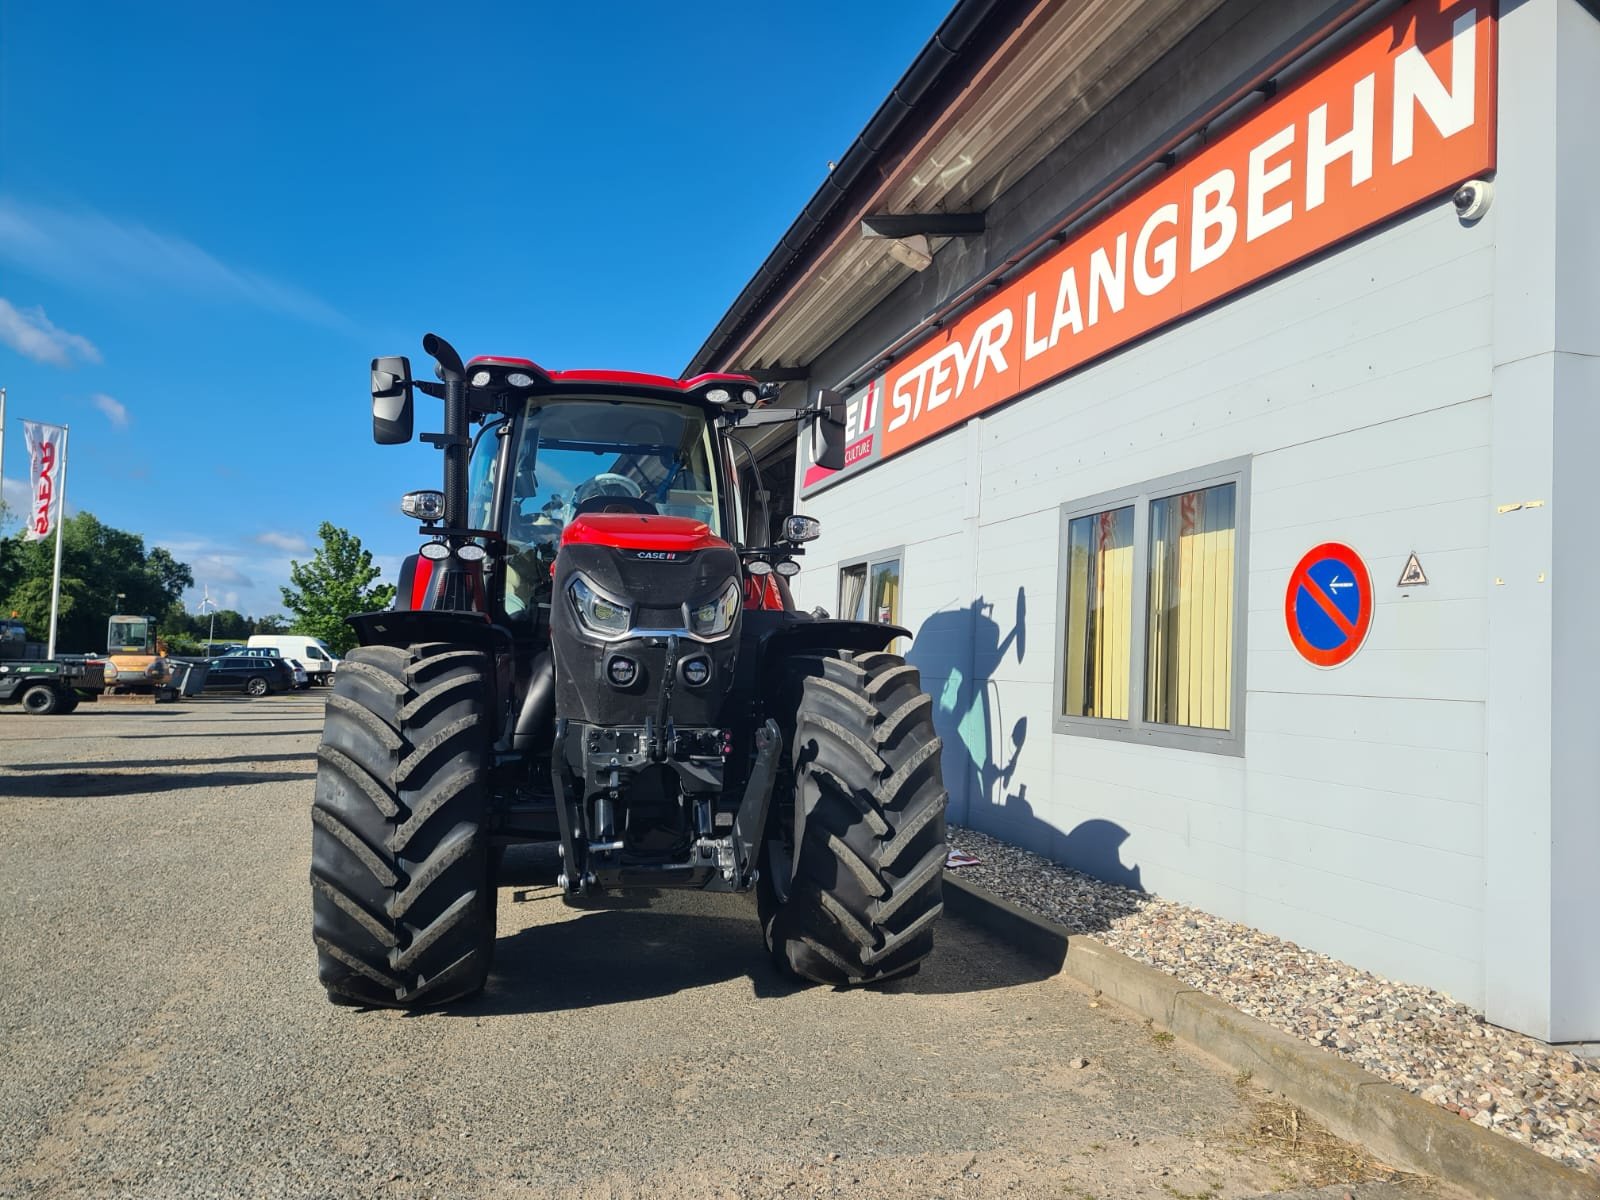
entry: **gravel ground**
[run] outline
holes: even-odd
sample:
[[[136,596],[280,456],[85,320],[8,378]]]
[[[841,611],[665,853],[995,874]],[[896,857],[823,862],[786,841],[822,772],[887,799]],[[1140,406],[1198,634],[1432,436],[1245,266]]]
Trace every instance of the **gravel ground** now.
[[[961,876],[1035,913],[1164,972],[1290,1034],[1332,1050],[1360,1066],[1480,1125],[1522,1142],[1566,1164],[1600,1175],[1600,1065],[1485,1022],[1483,1014],[1428,988],[1390,981],[1252,928],[1166,900],[1098,880],[973,830],[951,827],[950,846],[982,861],[959,869]]]

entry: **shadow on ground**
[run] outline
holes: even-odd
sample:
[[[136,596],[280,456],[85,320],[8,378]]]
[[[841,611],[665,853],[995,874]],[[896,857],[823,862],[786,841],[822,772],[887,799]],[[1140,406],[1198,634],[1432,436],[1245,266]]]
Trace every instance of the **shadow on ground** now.
[[[315,760],[315,752],[309,749],[298,753],[244,755],[158,759],[140,757],[136,762],[143,768],[188,768],[230,764],[287,762],[310,762]],[[125,764],[129,759],[120,758],[113,760],[76,760],[70,763],[22,763],[9,765],[10,770],[40,772],[59,772],[67,766],[91,769],[107,768]]]
[[[315,771],[233,771],[131,772],[97,771],[90,773],[58,770],[26,775],[9,773],[0,778],[0,798],[36,797],[54,799],[95,798],[147,795],[164,792],[298,781],[311,782],[315,777]]]
[[[673,890],[636,889],[566,902],[556,890],[557,860],[552,843],[509,847],[498,878],[502,913],[525,904],[564,912],[540,911],[541,922],[498,939],[489,983],[479,998],[444,1010],[454,1015],[475,1017],[595,1007],[651,999],[747,977],[756,997],[778,999],[818,986],[792,980],[780,973],[764,947],[753,897],[711,896]],[[872,986],[879,993],[933,995],[985,991],[1038,981],[1055,974],[1055,967],[982,940],[983,935],[967,923],[946,919],[938,935],[940,946],[916,975]]]

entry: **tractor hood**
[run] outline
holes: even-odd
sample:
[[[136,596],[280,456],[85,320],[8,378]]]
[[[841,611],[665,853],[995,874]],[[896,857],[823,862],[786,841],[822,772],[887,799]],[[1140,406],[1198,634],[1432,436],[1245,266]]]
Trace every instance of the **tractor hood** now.
[[[666,561],[701,550],[728,547],[728,543],[715,536],[704,522],[684,517],[627,513],[590,513],[577,516],[562,532],[561,543],[563,547],[578,545],[608,547],[647,554],[651,558]]]
[[[733,682],[742,616],[742,577],[738,553],[698,519],[661,515],[598,513],[579,515],[565,527],[555,565],[551,609],[552,652],[556,670],[556,717],[600,726],[641,726],[650,718],[663,728],[668,719],[681,728],[719,726],[723,700]],[[663,709],[663,688],[670,699]]]

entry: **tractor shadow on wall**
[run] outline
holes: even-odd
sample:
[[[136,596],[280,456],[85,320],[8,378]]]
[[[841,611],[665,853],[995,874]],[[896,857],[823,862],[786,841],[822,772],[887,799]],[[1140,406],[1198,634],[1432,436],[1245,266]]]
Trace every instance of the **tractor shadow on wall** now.
[[[747,978],[756,998],[782,998],[814,987],[781,976],[765,951],[753,897],[666,889],[613,893],[568,905],[556,890],[557,860],[552,843],[508,848],[499,875],[500,929],[488,984],[480,997],[442,1010],[459,1017],[555,1011],[643,1001]],[[1054,973],[1051,967],[995,946],[976,946],[949,926],[936,937],[936,949],[917,975],[872,986],[889,994],[941,994],[983,991],[1038,981]]]
[[[1000,689],[994,677],[1014,647],[1019,664],[1027,651],[1027,598],[1025,588],[1017,588],[1012,628],[1003,635],[994,615],[995,605],[980,596],[965,607],[936,612],[919,627],[906,660],[918,669],[934,703],[934,721],[943,742],[942,761],[947,789],[951,795],[950,819],[959,825],[1000,806],[1017,810],[1015,816],[1037,824],[1022,787],[1015,795],[1008,795],[1029,731],[1027,716],[1020,716],[1007,727]]]
[[[1068,926],[1083,933],[1106,929],[1109,919],[1138,910],[1145,901],[1139,866],[1123,863],[1122,848],[1130,834],[1114,821],[1098,818],[1086,819],[1065,833],[1037,815],[1028,797],[1029,784],[1015,780],[1030,726],[1026,714],[1008,721],[996,676],[1014,649],[1019,666],[1028,652],[1027,589],[1018,587],[1010,630],[1003,632],[994,615],[996,605],[980,596],[965,607],[935,613],[920,626],[906,660],[919,668],[934,702],[935,723],[943,740],[942,764],[951,800],[949,820],[1041,856],[1061,866],[1072,872],[1114,887],[1099,890],[1094,914]]]

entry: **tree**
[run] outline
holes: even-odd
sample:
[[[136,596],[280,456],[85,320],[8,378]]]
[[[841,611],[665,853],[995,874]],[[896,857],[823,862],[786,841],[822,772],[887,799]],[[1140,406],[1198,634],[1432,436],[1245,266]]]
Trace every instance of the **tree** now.
[[[355,644],[354,631],[343,622],[349,616],[388,608],[396,590],[387,584],[370,587],[381,573],[369,551],[364,550],[358,537],[325,521],[318,528],[322,543],[308,564],[291,561],[290,578],[294,588],[281,588],[285,607],[293,614],[295,630],[321,639],[340,656]]]
[[[191,569],[159,546],[147,552],[142,536],[103,524],[92,513],[82,512],[66,518],[62,527],[62,570],[57,642],[63,652],[104,650],[107,618],[115,612],[164,616],[193,579]],[[0,541],[0,592],[7,613],[16,610],[33,638],[44,641],[48,633],[55,538],[27,542],[20,533]]]

